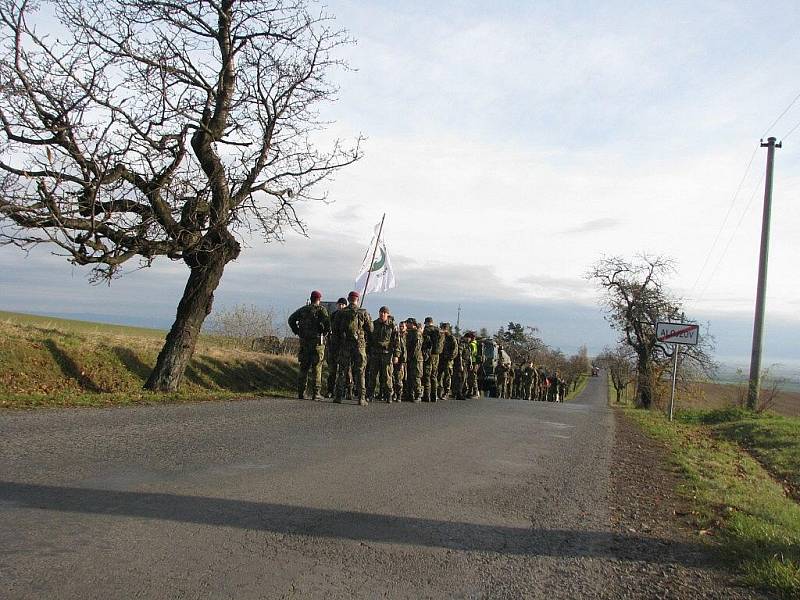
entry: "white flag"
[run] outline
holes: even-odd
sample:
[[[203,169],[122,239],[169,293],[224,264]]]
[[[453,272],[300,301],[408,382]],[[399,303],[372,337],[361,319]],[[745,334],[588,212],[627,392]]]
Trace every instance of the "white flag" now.
[[[396,285],[393,269],[386,248],[385,240],[381,237],[377,242],[377,251],[376,247],[376,238],[380,229],[380,224],[378,224],[369,247],[365,255],[355,283],[355,290],[359,291],[362,295],[367,293],[387,291]]]

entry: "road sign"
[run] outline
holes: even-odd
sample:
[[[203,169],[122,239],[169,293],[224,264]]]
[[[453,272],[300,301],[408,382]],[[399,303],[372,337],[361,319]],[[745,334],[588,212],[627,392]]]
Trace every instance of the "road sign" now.
[[[656,335],[659,342],[688,345],[697,345],[698,339],[699,325],[695,324],[672,323],[666,322],[657,322]]]

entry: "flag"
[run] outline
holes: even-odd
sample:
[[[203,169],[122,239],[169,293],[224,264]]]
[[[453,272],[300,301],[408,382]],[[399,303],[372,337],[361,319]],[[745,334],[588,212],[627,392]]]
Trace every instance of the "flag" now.
[[[377,239],[381,229],[379,223],[375,228],[373,236],[364,258],[355,283],[355,289],[363,294],[386,291],[396,286],[395,277],[383,237]]]

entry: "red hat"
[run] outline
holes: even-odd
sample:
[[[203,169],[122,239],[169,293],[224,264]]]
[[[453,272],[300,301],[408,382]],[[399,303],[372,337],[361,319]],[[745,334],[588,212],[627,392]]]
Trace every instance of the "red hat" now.
[[[310,297],[311,301],[319,300],[323,297],[322,296],[321,292],[315,290],[311,292]]]
[[[360,296],[359,292],[355,291],[351,291],[348,295],[348,299],[359,298],[360,298]]]

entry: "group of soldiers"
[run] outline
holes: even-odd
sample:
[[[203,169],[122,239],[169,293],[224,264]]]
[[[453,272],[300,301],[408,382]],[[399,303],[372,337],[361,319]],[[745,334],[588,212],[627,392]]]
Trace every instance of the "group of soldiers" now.
[[[347,399],[357,400],[360,405],[367,405],[369,400],[427,402],[448,398],[464,399],[479,396],[478,375],[481,360],[480,347],[474,332],[467,332],[459,339],[453,334],[449,323],[435,324],[430,316],[421,325],[413,317],[397,323],[386,305],[380,308],[378,318],[373,320],[367,311],[359,305],[360,294],[355,291],[337,301],[337,309],[330,315],[321,303],[322,293],[313,290],[309,303],[295,311],[287,320],[291,330],[300,337],[298,398],[320,399],[323,361],[328,361],[327,396],[340,403]],[[558,377],[548,377],[531,363],[514,369],[509,361],[499,360],[496,369],[497,395],[530,399],[553,400],[564,399],[559,393]]]
[[[529,400],[560,402],[566,398],[568,384],[559,374],[557,370],[549,372],[544,367],[536,367],[532,361],[514,366],[503,350],[502,346],[499,346],[499,356],[497,364],[494,369],[497,392],[498,397],[505,398],[518,398]]]

